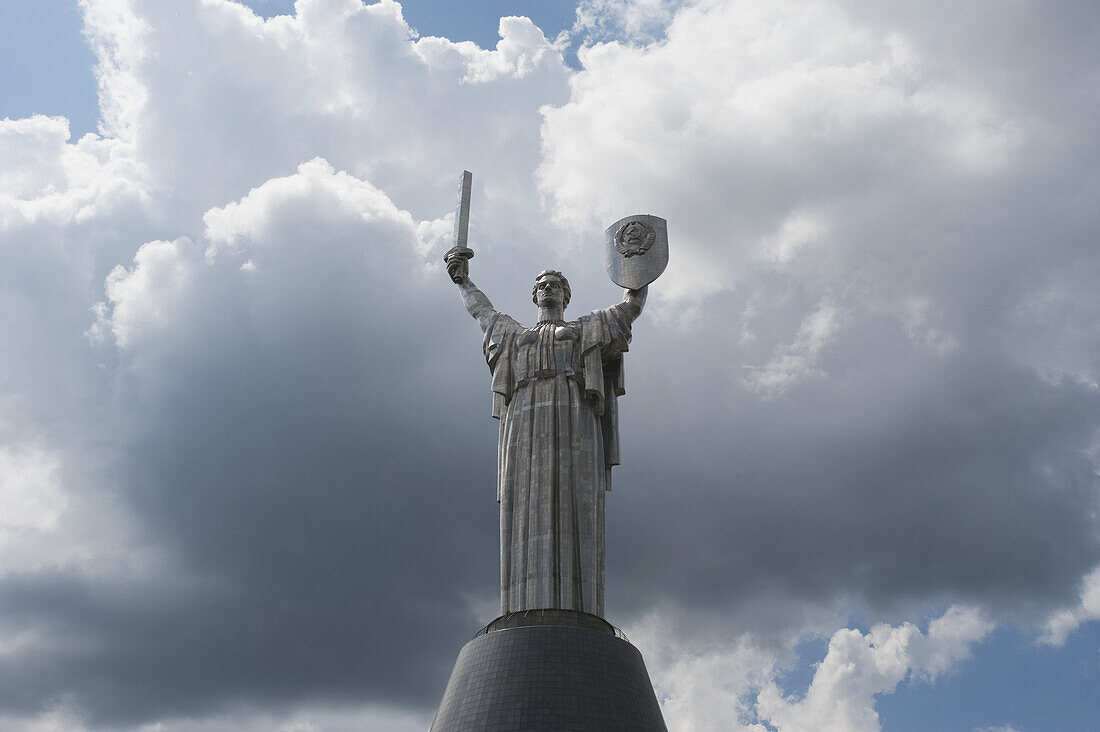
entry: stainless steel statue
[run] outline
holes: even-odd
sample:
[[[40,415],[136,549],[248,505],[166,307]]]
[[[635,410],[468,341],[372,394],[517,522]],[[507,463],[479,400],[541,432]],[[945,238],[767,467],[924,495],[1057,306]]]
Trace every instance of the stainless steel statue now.
[[[641,216],[619,222],[620,228],[637,219],[636,226],[618,237],[622,256],[645,258],[651,251],[663,257],[648,278],[625,292],[621,303],[568,321],[563,317],[572,292],[564,274],[548,269],[537,275],[531,295],[538,312],[535,327],[529,327],[495,309],[489,299],[468,277],[468,261],[474,254],[467,246],[470,187],[470,174],[464,172],[455,227],[455,246],[444,256],[451,279],[459,286],[465,306],[484,332],[483,351],[492,376],[493,416],[500,419],[497,498],[500,504],[501,573],[501,613],[550,607],[604,615],[604,493],[611,488],[611,466],[619,464],[618,397],[624,395],[622,354],[628,350],[632,324],[644,307],[648,285],[667,264],[667,239],[662,218]]]

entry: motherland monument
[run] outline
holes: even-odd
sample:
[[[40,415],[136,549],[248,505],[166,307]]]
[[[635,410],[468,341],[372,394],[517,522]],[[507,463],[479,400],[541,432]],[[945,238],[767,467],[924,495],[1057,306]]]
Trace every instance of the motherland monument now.
[[[469,277],[469,260],[475,255],[468,245],[472,175],[462,172],[453,246],[444,257],[449,277],[458,286],[465,307],[483,331],[483,352],[491,374],[492,414],[499,423],[497,498],[500,505],[501,614],[461,650],[432,727],[432,731],[577,730],[666,730],[641,654],[604,616],[605,493],[611,489],[611,468],[619,463],[619,397],[623,395],[623,358],[631,338],[631,324],[642,314],[649,284],[663,272],[668,260],[666,221],[651,215],[628,216],[604,232],[608,275],[625,291],[620,303],[568,321],[564,316],[572,294],[567,278],[556,269],[538,273],[531,292],[538,319],[532,328],[499,311]]]

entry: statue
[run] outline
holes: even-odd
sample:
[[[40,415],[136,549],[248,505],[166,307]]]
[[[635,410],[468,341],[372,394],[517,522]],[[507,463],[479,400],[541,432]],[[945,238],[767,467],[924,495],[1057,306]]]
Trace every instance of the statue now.
[[[530,328],[496,309],[469,277],[469,261],[475,253],[467,246],[472,175],[463,172],[455,221],[454,245],[444,256],[449,276],[458,286],[465,306],[484,332],[483,351],[492,376],[493,416],[499,419],[497,499],[500,505],[501,614],[464,645],[457,658],[432,726],[432,732],[510,729],[551,730],[634,730],[638,732],[668,732],[640,652],[604,618],[605,494],[611,487],[611,467],[619,463],[618,398],[623,395],[623,355],[628,349],[633,323],[643,310],[649,285],[661,274],[669,261],[666,221],[646,214],[626,217],[605,230],[606,264],[611,280],[626,290],[620,303],[571,320],[564,319],[572,290],[563,273],[546,269],[536,276],[532,294],[538,318]]]
[[[624,395],[622,354],[628,350],[632,323],[643,311],[649,281],[625,290],[621,303],[568,321],[563,317],[572,293],[563,273],[546,269],[536,276],[531,298],[537,307],[537,323],[531,328],[496,310],[489,299],[470,279],[468,262],[474,253],[466,246],[471,175],[464,172],[455,227],[455,246],[444,256],[449,276],[458,285],[466,308],[484,332],[483,351],[492,376],[493,416],[499,420],[497,500],[500,504],[501,614],[532,609],[557,608],[604,616],[604,495],[611,487],[611,467],[619,463],[617,397]],[[657,276],[667,262],[667,235],[661,218],[636,215],[609,227],[609,259],[612,247],[623,257],[642,258],[648,249],[663,250],[664,261],[655,265]]]

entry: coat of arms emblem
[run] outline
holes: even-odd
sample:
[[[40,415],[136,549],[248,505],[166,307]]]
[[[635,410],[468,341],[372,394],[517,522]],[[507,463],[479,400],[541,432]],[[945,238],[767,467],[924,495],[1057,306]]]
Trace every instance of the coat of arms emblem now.
[[[662,218],[647,214],[624,217],[605,230],[607,270],[612,280],[620,286],[629,289],[638,289],[655,280],[664,270],[668,262],[668,247],[667,222]]]
[[[631,220],[620,227],[615,236],[615,246],[619,253],[628,258],[645,253],[652,245],[656,236],[654,230],[643,221]]]

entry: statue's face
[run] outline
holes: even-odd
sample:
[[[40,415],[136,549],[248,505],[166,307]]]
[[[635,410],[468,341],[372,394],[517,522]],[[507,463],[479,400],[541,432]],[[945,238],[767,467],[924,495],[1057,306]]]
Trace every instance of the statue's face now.
[[[535,295],[537,304],[541,307],[564,307],[564,289],[559,278],[552,276],[545,276],[538,280],[535,287],[536,291]]]

